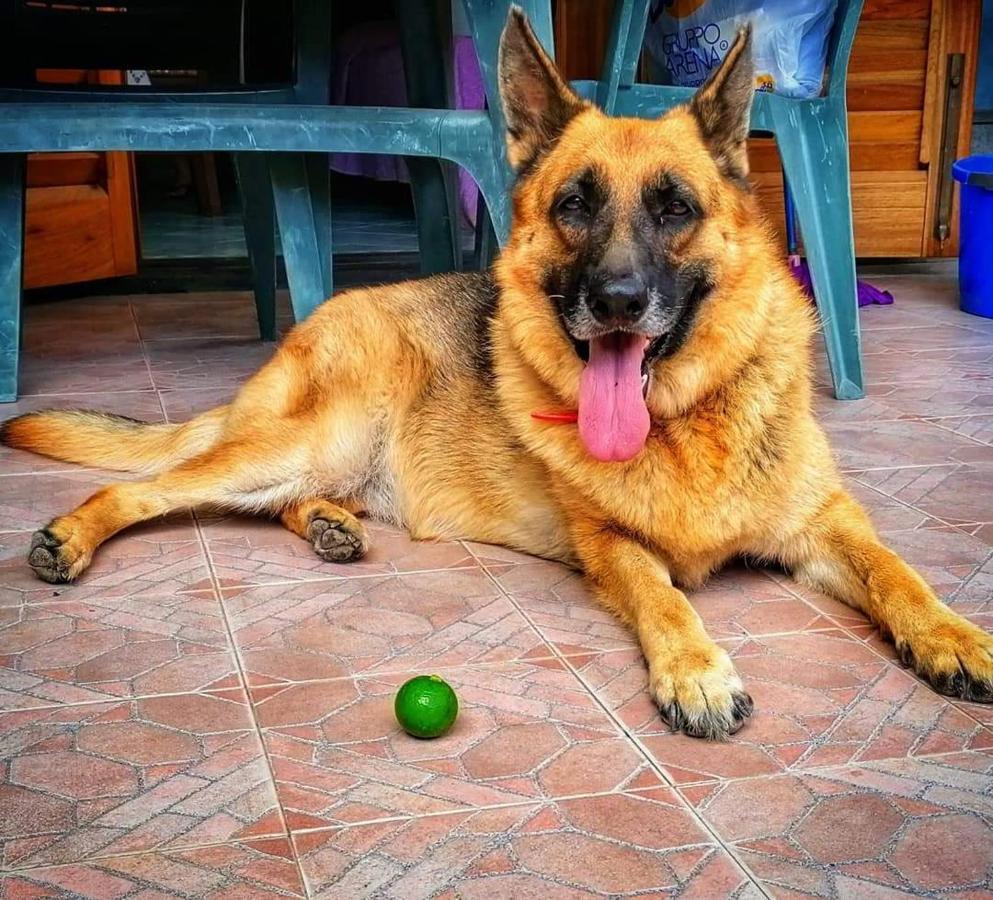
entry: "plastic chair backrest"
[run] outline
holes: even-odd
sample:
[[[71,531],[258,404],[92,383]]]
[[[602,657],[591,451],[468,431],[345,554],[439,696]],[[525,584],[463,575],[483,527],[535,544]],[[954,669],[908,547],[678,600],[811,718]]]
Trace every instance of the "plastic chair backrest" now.
[[[499,98],[498,63],[500,38],[511,6],[510,0],[462,0],[470,30],[475,36],[476,51],[483,77],[486,97],[491,113],[502,129],[503,121]],[[550,0],[518,0],[518,4],[527,15],[537,36],[543,45],[550,53],[554,53],[554,43]]]
[[[839,0],[827,54],[827,89],[825,93],[830,96],[844,96],[847,80],[847,73],[850,56],[863,5],[863,0]]]

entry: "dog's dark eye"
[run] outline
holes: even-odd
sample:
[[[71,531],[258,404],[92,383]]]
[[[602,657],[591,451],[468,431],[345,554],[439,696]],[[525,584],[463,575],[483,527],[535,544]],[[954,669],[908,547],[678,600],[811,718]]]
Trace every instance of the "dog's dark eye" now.
[[[678,218],[687,215],[690,211],[688,204],[680,200],[671,200],[664,208],[662,212],[663,217],[671,217]]]
[[[588,205],[582,196],[578,194],[571,194],[562,199],[558,205],[558,209],[564,212],[581,213],[585,213],[589,211]]]

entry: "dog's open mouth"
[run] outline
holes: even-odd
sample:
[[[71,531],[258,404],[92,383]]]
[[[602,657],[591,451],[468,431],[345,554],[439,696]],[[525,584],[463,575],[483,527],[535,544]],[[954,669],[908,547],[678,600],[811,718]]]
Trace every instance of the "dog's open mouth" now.
[[[651,364],[658,359],[665,345],[667,334],[652,338],[643,357],[641,374],[643,395],[647,395],[651,380]],[[586,364],[589,360],[589,341],[575,338],[570,336],[577,354]]]
[[[649,381],[650,339],[646,336],[617,331],[583,342],[577,342],[577,351],[587,362],[580,382],[578,420],[580,437],[589,453],[599,461],[624,461],[632,458],[644,447],[650,428],[650,418],[645,400]]]

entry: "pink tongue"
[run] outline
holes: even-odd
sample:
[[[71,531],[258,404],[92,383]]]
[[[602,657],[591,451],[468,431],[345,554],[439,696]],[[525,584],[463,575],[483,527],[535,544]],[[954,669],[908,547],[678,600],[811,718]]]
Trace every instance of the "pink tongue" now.
[[[599,461],[623,461],[634,457],[644,446],[650,427],[650,419],[643,395],[641,366],[649,339],[638,335],[616,333],[589,342],[589,360],[581,377],[579,397],[579,434],[589,453]]]

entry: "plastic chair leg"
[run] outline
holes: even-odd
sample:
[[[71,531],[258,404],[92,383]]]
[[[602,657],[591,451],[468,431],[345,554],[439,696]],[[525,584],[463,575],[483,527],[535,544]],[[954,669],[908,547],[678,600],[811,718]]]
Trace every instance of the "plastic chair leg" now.
[[[405,157],[411,181],[411,190],[418,234],[421,273],[427,275],[461,269],[461,250],[459,240],[458,203],[455,187],[454,167],[442,160],[427,158]]]
[[[276,266],[275,229],[273,194],[266,155],[261,153],[240,153],[235,155],[235,163],[241,198],[246,244],[254,283],[254,293],[261,339],[267,341],[276,340]]]
[[[613,114],[618,90],[622,87],[630,86],[633,81],[644,40],[649,9],[649,0],[617,0],[614,6],[611,29],[597,93],[597,103],[607,114]]]
[[[22,289],[22,259],[24,216],[24,156],[20,154],[0,154],[0,232],[4,236],[0,244],[0,404],[17,400],[19,352],[21,332],[20,313]]]
[[[322,178],[317,166],[305,159],[304,154],[276,153],[270,155],[269,166],[284,261],[295,320],[302,321],[332,293],[330,215],[328,172],[324,167]],[[326,157],[322,154],[318,156],[323,164]]]
[[[502,247],[506,242],[509,236],[512,214],[511,196],[513,185],[511,172],[502,155],[497,155],[487,145],[493,146],[490,141],[481,143],[477,142],[471,151],[460,155],[460,163],[470,172],[481,194],[480,206],[484,206],[497,244]]]
[[[463,0],[463,5],[473,38],[484,82],[489,114],[493,127],[493,144],[489,147],[480,147],[473,171],[473,175],[485,198],[497,239],[503,246],[509,234],[511,215],[509,192],[513,179],[505,158],[505,121],[501,110],[497,67],[499,42],[511,5],[511,0]],[[554,38],[551,0],[518,0],[518,4],[528,17],[537,36],[554,59]]]
[[[453,94],[451,16],[437,0],[395,0],[393,6],[399,25],[407,97],[410,106],[433,109],[448,109]],[[462,262],[456,168],[444,160],[419,157],[404,157],[411,180],[411,189],[419,241],[421,271],[424,275],[460,269]]]
[[[480,271],[484,271],[490,268],[496,256],[499,246],[486,203],[481,193],[477,195],[473,261],[473,268]]]
[[[858,313],[847,131],[844,108],[829,121],[824,121],[823,112],[816,119],[799,103],[790,108],[792,121],[776,129],[782,163],[792,191],[821,321],[836,398],[857,399],[864,396],[864,386]]]
[[[333,292],[333,251],[332,220],[330,186],[330,154],[311,153],[303,155],[310,193],[320,261],[320,269],[323,281],[323,299],[329,298]]]

